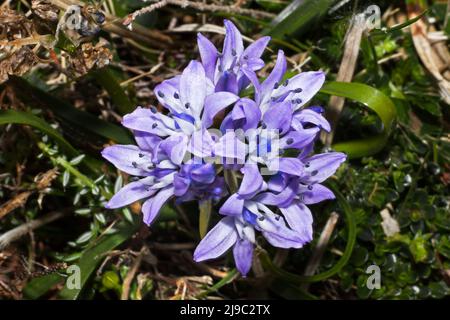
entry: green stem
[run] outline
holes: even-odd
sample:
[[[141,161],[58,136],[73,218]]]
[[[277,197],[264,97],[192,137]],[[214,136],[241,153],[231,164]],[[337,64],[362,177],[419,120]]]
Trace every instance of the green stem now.
[[[237,192],[238,188],[238,181],[235,172],[232,170],[224,170],[224,177],[227,184],[230,190],[231,195],[232,194]]]
[[[214,285],[208,289],[197,295],[196,299],[201,299],[209,295],[210,293],[218,291],[219,289],[230,282],[238,275],[238,271],[236,269],[232,269],[227,275]]]
[[[52,155],[51,151],[49,146],[48,146],[42,142],[38,142],[38,146],[46,156],[50,158],[55,164],[63,168],[78,179],[84,187],[88,187],[92,190],[99,188],[101,193],[106,199],[110,198],[110,194],[108,193],[102,188],[97,187],[93,180],[88,177],[80,172],[80,171],[70,164],[70,162],[60,156],[56,156]]]

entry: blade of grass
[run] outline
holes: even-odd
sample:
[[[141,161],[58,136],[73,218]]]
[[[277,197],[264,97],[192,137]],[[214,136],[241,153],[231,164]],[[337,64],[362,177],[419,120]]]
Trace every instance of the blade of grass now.
[[[238,271],[236,269],[232,269],[227,275],[218,282],[212,286],[208,289],[201,293],[195,298],[200,299],[201,299],[207,296],[211,293],[215,292],[225,285],[229,283],[238,275]]]
[[[394,26],[390,28],[384,28],[380,30],[374,30],[369,34],[372,36],[384,35],[395,32],[396,31],[401,30],[411,25],[421,19],[428,11],[429,10],[426,10],[423,12],[418,16],[414,18],[408,20],[403,23]]]
[[[113,102],[116,105],[119,112],[122,115],[132,112],[135,107],[131,100],[128,97],[124,90],[120,85],[115,76],[112,70],[108,67],[102,69],[94,71],[92,74],[98,83],[107,91]]]
[[[0,125],[5,124],[21,124],[28,125],[34,127],[50,137],[50,138],[54,139],[57,144],[66,151],[69,155],[74,156],[78,155],[78,151],[67,141],[61,136],[59,132],[54,129],[44,120],[28,112],[25,112],[13,110],[9,110],[3,111],[3,109],[0,113]]]
[[[299,34],[307,30],[311,26],[313,22],[319,20],[336,1],[337,0],[295,0],[282,11],[272,22],[272,26],[264,31],[264,34],[269,35],[275,38],[282,40],[294,35]]]
[[[31,300],[35,300],[39,298],[49,291],[51,288],[60,283],[64,280],[63,276],[57,273],[53,273],[44,276],[32,279],[26,286],[23,291],[24,298]]]
[[[132,144],[133,140],[127,130],[114,124],[102,120],[87,112],[82,111],[76,108],[69,103],[56,97],[33,86],[22,78],[11,76],[9,81],[14,87],[22,92],[27,92],[27,95],[22,95],[22,98],[33,107],[48,109],[61,121],[66,123],[71,126],[88,133],[97,135],[104,138],[112,140],[118,143],[127,144]]]
[[[83,252],[77,264],[80,269],[80,286],[77,288],[69,289],[66,285],[64,288],[59,294],[60,299],[73,300],[79,298],[80,294],[90,277],[107,253],[121,244],[131,237],[135,232],[139,224],[123,223],[117,226],[117,231],[112,234],[105,235],[99,239],[92,245]]]

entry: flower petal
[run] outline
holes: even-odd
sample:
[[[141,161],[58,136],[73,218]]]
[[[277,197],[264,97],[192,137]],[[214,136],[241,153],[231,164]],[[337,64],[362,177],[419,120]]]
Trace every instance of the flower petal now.
[[[123,207],[141,199],[152,196],[156,192],[148,187],[153,183],[154,177],[148,177],[134,182],[129,183],[119,190],[108,202],[105,207],[109,209],[114,209],[118,208]]]
[[[272,171],[277,171],[282,172],[296,176],[302,176],[302,175],[304,171],[304,164],[299,159],[295,158],[275,158],[268,162],[267,165],[268,169]]]
[[[161,142],[160,147],[174,164],[180,165],[184,158],[187,150],[188,142],[188,137],[183,134],[176,134],[167,138]]]
[[[201,63],[197,61],[191,61],[188,66],[184,70],[180,79],[180,99],[183,107],[191,111],[191,115],[197,120],[199,118],[203,108],[204,102],[206,95],[207,88],[205,71]]]
[[[298,248],[302,247],[305,242],[296,231],[290,229],[286,226],[285,222],[281,217],[276,215],[272,213],[264,206],[258,204],[258,208],[265,209],[265,216],[260,216],[257,220],[257,225],[262,232],[266,239],[274,246],[282,248]]]
[[[261,85],[255,72],[254,71],[244,67],[240,67],[242,68],[240,69],[245,76],[249,79],[254,88],[255,94],[255,100],[258,106],[261,104],[262,96],[263,91],[262,93]]]
[[[280,139],[280,148],[284,149],[291,148],[302,149],[313,142],[319,133],[320,129],[316,127],[312,127],[314,128],[302,129],[293,131],[292,130],[287,134]]]
[[[328,132],[331,130],[329,122],[319,113],[316,112],[311,109],[304,109],[298,113],[293,116],[293,121],[298,121],[304,124],[310,123],[315,125],[324,130]]]
[[[242,36],[240,32],[232,22],[228,20],[224,20],[225,30],[226,28],[226,33],[224,41],[224,45],[222,54],[221,65],[223,70],[227,70],[231,68],[235,63],[238,57],[240,57],[244,49],[243,43]]]
[[[252,265],[254,246],[250,241],[243,239],[238,239],[235,244],[233,249],[233,253],[236,267],[244,278],[250,270]]]
[[[288,232],[284,232],[274,233],[263,231],[262,233],[269,243],[273,246],[281,248],[302,248],[304,244],[295,233],[295,232],[291,230],[286,228],[286,230],[290,230]]]
[[[278,129],[281,135],[282,134],[286,133],[289,129],[291,125],[292,114],[293,112],[293,108],[292,104],[288,101],[285,102],[277,103],[270,106],[264,114],[263,117],[263,121],[267,126],[268,129]]]
[[[216,66],[217,58],[217,50],[213,43],[199,32],[197,35],[197,43],[202,63],[204,67],[206,75],[209,79],[214,80],[214,75]]]
[[[308,187],[311,189],[305,188],[307,190],[301,191],[301,195],[303,203],[308,204],[314,204],[327,200],[335,199],[335,197],[332,191],[326,187],[322,185],[317,183],[310,186]]]
[[[161,190],[152,197],[146,201],[144,203],[142,207],[143,216],[143,220],[145,224],[150,225],[154,220],[158,214],[161,208],[165,203],[174,193],[174,188],[172,185]]]
[[[149,169],[145,166],[140,165],[141,163],[148,162],[148,164],[151,164],[151,153],[141,150],[137,146],[131,145],[114,145],[105,148],[102,152],[102,156],[110,162],[117,168],[131,175],[138,176],[149,176]]]
[[[196,164],[192,166],[192,170],[190,170],[190,177],[195,181],[204,184],[211,184],[214,180],[216,176],[215,166],[211,163],[207,163],[205,164]]]
[[[173,119],[156,111],[156,109],[148,109],[139,107],[131,113],[124,116],[122,122],[123,125],[128,128],[134,130],[151,133],[162,137],[170,135],[175,129],[175,123]]]
[[[261,175],[257,164],[247,164],[240,170],[243,174],[243,178],[241,184],[239,188],[238,193],[241,197],[245,199],[249,199],[253,197],[256,193],[260,192],[264,181]]]
[[[281,89],[277,91],[277,95],[283,96],[285,93],[290,92],[289,99],[296,100],[300,101],[296,105],[296,109],[298,109],[304,105],[312,99],[321,88],[325,80],[325,73],[321,71],[313,72],[303,72],[289,79],[288,84],[279,88]]]
[[[256,129],[260,120],[261,116],[261,112],[259,108],[253,100],[246,98],[241,98],[235,105],[232,110],[231,115],[233,121],[234,129],[242,129],[245,131],[251,129]]]
[[[280,83],[286,71],[287,65],[283,50],[279,50],[275,66],[271,73],[261,85],[261,89],[262,94],[260,98],[261,100],[256,102],[262,106],[262,112],[264,113],[269,106],[265,105],[269,100],[272,92],[276,86],[276,85]]]
[[[194,155],[201,158],[209,157],[213,156],[213,153],[215,142],[212,138],[208,130],[200,130],[195,132],[191,137],[190,143],[188,147],[188,151]]]
[[[298,180],[295,180],[288,184],[280,193],[264,192],[259,194],[253,199],[256,201],[262,203],[266,205],[271,205],[279,207],[285,207],[291,204],[292,201],[295,197],[297,192],[298,186]]]
[[[329,152],[315,155],[311,157],[304,159],[305,167],[304,174],[301,179],[305,184],[321,183],[322,182],[334,174],[341,164],[346,160],[346,156],[344,153],[336,152]]]
[[[279,192],[283,191],[286,187],[289,181],[289,176],[285,174],[281,173],[277,173],[270,178],[268,182],[268,189],[274,192]]]
[[[134,135],[136,142],[140,149],[147,151],[152,152],[161,140],[161,137],[146,132],[138,131],[134,131]]]
[[[260,38],[249,45],[244,51],[241,58],[241,64],[245,64],[247,61],[255,59],[260,58],[268,44],[271,38],[272,37],[266,36]]]
[[[181,113],[186,111],[181,104],[179,97],[179,92],[180,76],[176,76],[176,77],[166,80],[159,84],[154,88],[154,92],[156,97],[160,103],[162,105],[166,108],[173,113]]]
[[[190,184],[191,180],[188,177],[180,175],[178,172],[177,174],[175,174],[173,182],[174,188],[174,194],[176,197],[180,197],[184,195],[188,191]]]
[[[234,131],[228,131],[225,135],[220,138],[218,142],[215,146],[215,155],[230,159],[237,159],[240,161],[237,163],[244,163],[246,154],[246,144],[241,141],[236,135]]]
[[[205,103],[204,110],[202,118],[202,124],[204,128],[209,128],[213,124],[213,120],[216,115],[221,111],[238,100],[239,98],[238,96],[232,93],[228,92],[217,92],[210,95],[206,98]]]
[[[289,206],[285,208],[280,208],[280,210],[283,214],[289,226],[299,234],[304,243],[312,241],[312,224],[313,220],[311,212],[307,206],[299,202],[295,202]]]
[[[242,198],[237,194],[232,194],[225,202],[219,210],[219,213],[224,215],[235,216],[239,216],[242,214],[244,207],[244,199]]]
[[[217,223],[215,227],[208,232],[208,233],[202,240],[197,247],[194,253],[194,260],[198,262],[219,257],[226,252],[229,248],[235,244],[238,238],[237,232],[234,223],[234,217],[225,217]]]
[[[215,89],[216,92],[224,91],[236,94],[238,94],[239,89],[237,77],[233,72],[225,71],[224,71],[217,81],[217,83]]]

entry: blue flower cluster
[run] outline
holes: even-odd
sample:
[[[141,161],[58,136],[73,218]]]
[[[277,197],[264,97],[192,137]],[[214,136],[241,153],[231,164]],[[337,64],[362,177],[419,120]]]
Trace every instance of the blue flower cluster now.
[[[200,242],[194,253],[194,260],[201,261],[219,257],[232,247],[236,266],[243,276],[250,270],[255,242],[255,232],[261,232],[271,245],[282,248],[300,248],[312,239],[312,215],[307,205],[334,198],[333,193],[321,183],[333,174],[346,158],[345,153],[331,152],[312,155],[314,144],[321,130],[330,131],[330,125],[323,116],[322,107],[306,105],[325,83],[324,72],[303,72],[286,80],[286,58],[280,49],[273,70],[263,82],[259,80],[256,72],[265,66],[261,57],[270,39],[266,36],[245,47],[241,34],[232,22],[225,20],[226,34],[221,53],[204,35],[198,34],[198,46],[202,62],[192,60],[180,75],[164,81],[155,87],[154,92],[159,102],[168,112],[162,113],[156,108],[138,108],[123,118],[123,125],[133,131],[137,145],[113,145],[104,149],[102,155],[119,169],[139,179],[126,185],[110,199],[106,207],[112,209],[122,207],[143,199],[142,211],[144,221],[148,226],[154,221],[163,205],[173,196],[178,202],[191,201],[220,203],[219,213],[224,216]],[[254,97],[241,97],[243,90],[253,87]],[[228,172],[238,186],[229,186],[225,177]]]

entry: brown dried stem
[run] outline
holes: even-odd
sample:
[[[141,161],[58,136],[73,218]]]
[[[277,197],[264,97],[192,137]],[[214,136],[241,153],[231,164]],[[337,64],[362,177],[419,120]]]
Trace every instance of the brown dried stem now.
[[[336,81],[345,82],[351,82],[354,74],[359,53],[360,45],[366,22],[363,16],[357,15],[352,21],[346,36],[344,53],[338,73]],[[332,127],[331,133],[325,135],[324,143],[328,148],[332,144],[336,127],[345,102],[344,98],[333,96],[330,100],[329,107],[327,110],[327,117]]]
[[[152,12],[153,11],[164,7],[168,5],[173,5],[178,6],[184,8],[189,7],[196,10],[203,12],[217,12],[234,13],[242,15],[248,15],[257,18],[266,18],[271,19],[275,17],[275,15],[271,13],[252,9],[242,8],[235,6],[228,6],[212,4],[206,4],[202,2],[198,2],[183,0],[163,0],[156,3],[150,5],[146,7],[140,9],[129,15],[123,22],[124,25],[128,25],[134,21],[137,17],[143,14]]]
[[[339,218],[339,216],[336,212],[332,212],[328,219],[326,224],[321,233],[320,237],[312,255],[305,269],[304,275],[309,276],[313,275],[319,266],[322,258]],[[305,289],[309,286],[306,284],[302,287]]]
[[[123,282],[122,289],[121,300],[128,300],[129,295],[130,287],[135,275],[139,268],[143,258],[146,253],[148,253],[148,248],[144,246],[140,251],[139,255],[136,258],[131,268],[127,274]]]

